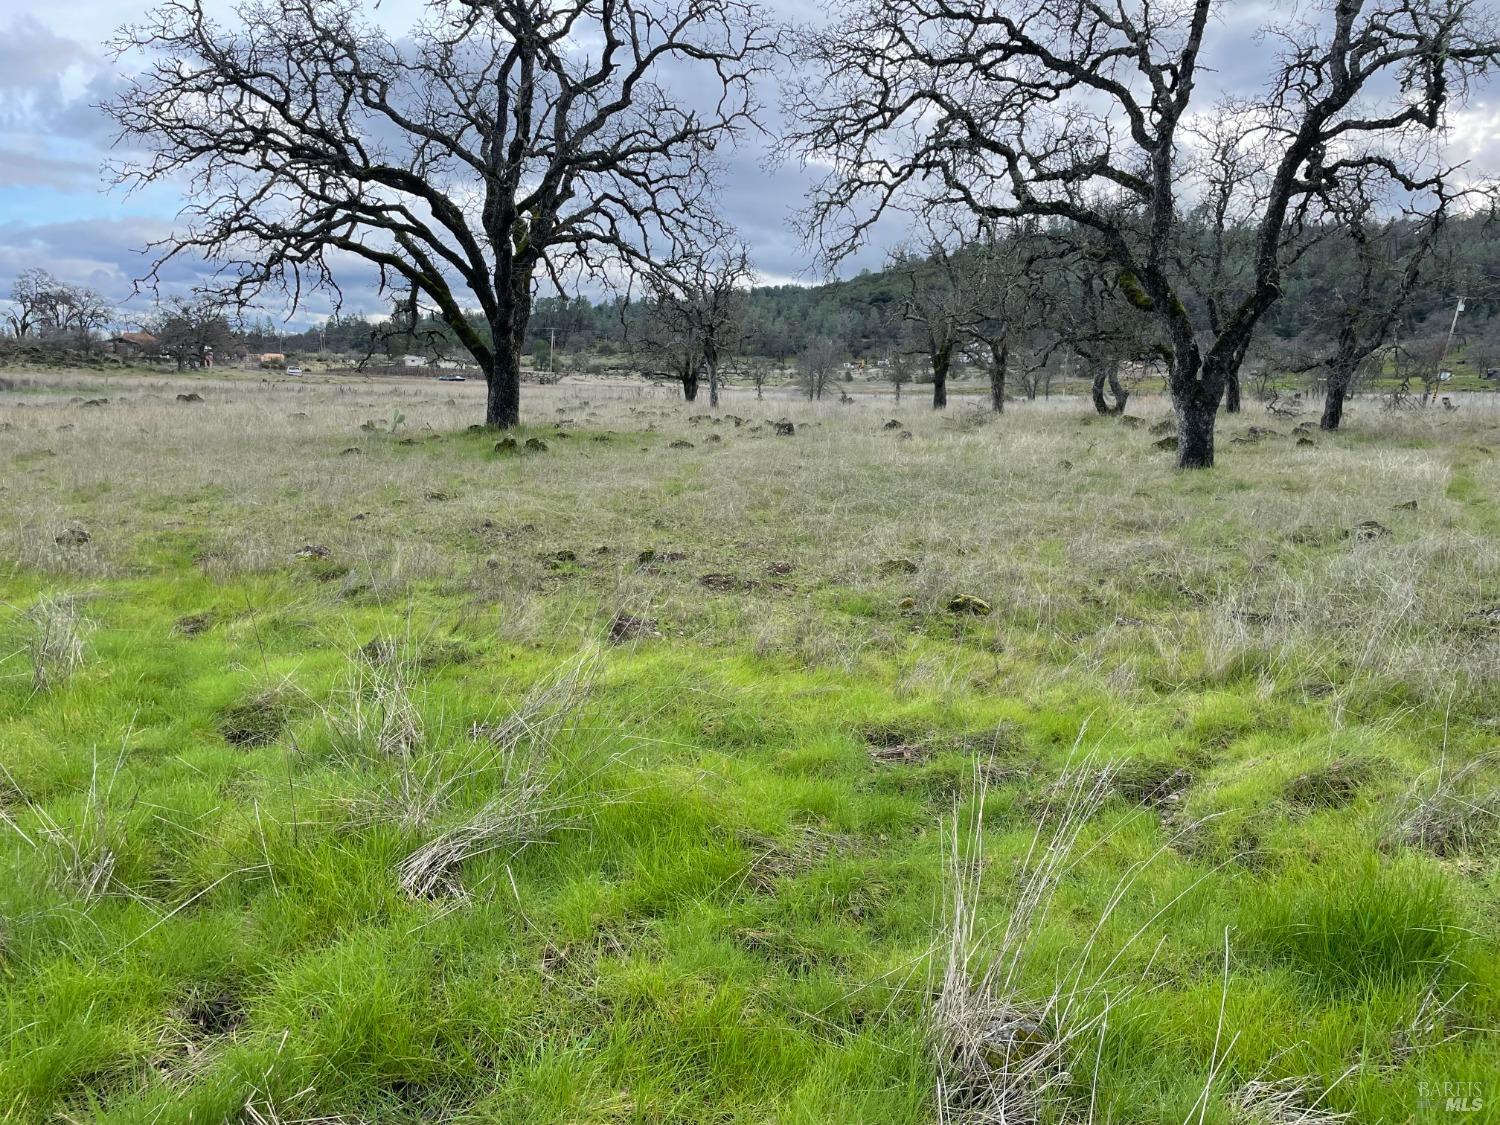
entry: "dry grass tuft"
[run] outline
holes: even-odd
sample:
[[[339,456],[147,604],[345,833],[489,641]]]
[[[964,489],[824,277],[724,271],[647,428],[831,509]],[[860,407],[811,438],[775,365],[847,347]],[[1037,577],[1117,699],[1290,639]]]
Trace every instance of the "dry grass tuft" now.
[[[1003,1125],[1040,1120],[1053,1092],[1069,1079],[1070,1051],[1093,1026],[1068,1026],[1071,1003],[1062,989],[1040,999],[1023,992],[1023,975],[1032,939],[1046,916],[1057,883],[1066,870],[1084,826],[1109,796],[1107,777],[1071,768],[1057,784],[1068,789],[1070,800],[1055,803],[1051,816],[1039,824],[1011,902],[1009,918],[985,964],[989,932],[977,932],[984,863],[984,773],[976,774],[976,809],[966,849],[955,816],[949,846],[949,921],[943,973],[930,1014],[931,1047],[937,1062],[937,1109],[940,1122],[967,1125]]]
[[[420,752],[424,739],[423,721],[412,696],[419,665],[415,648],[400,637],[381,636],[353,653],[348,679],[323,710],[337,753],[355,765],[394,760],[408,760]]]
[[[739,834],[740,842],[753,853],[746,871],[745,884],[758,893],[767,894],[773,892],[780,881],[807,871],[835,853],[849,851],[855,844],[849,837],[802,827],[788,842],[748,830]]]
[[[481,804],[436,831],[399,863],[397,874],[399,885],[411,897],[428,898],[462,894],[458,871],[468,860],[498,851],[515,852],[552,834],[576,818],[585,804],[581,783],[567,784],[559,755],[558,738],[590,697],[600,657],[596,651],[587,650],[533,690],[501,722],[473,724],[467,753],[429,756],[413,768],[411,754],[404,757],[402,801],[408,823],[427,824],[443,820],[443,810],[455,803],[459,794],[477,788],[491,792]],[[593,792],[587,802],[596,806],[601,798]]]
[[[1235,1125],[1327,1125],[1352,1120],[1352,1115],[1321,1108],[1322,1095],[1313,1096],[1313,1087],[1308,1080],[1294,1078],[1273,1081],[1253,1080],[1236,1089],[1229,1098],[1230,1121]]]
[[[24,645],[30,664],[33,691],[40,693],[51,690],[66,682],[83,664],[90,624],[82,612],[76,598],[69,594],[40,597],[23,616]]]
[[[89,904],[117,889],[115,874],[124,831],[112,798],[124,762],[125,746],[131,736],[129,731],[107,777],[102,775],[98,755],[94,755],[89,784],[84,794],[82,811],[74,824],[61,823],[41,805],[22,796],[21,800],[37,823],[31,833],[0,803],[0,821],[28,846],[45,857],[53,883]],[[18,795],[21,789],[1,763],[0,774]]]
[[[1115,1003],[1132,992],[1132,983],[1116,980],[1112,971],[1128,947],[1144,935],[1140,930],[1092,976],[1089,967],[1092,951],[1111,915],[1144,869],[1161,851],[1127,870],[1105,902],[1085,949],[1070,966],[1057,965],[1050,991],[1038,992],[1029,984],[1028,965],[1033,943],[1047,922],[1057,887],[1080,858],[1079,845],[1084,829],[1113,794],[1113,768],[1096,766],[1086,757],[1072,761],[1053,787],[1054,799],[1046,804],[1010,897],[1008,920],[998,935],[977,929],[984,861],[984,807],[987,770],[977,767],[975,813],[966,848],[955,817],[948,864],[950,896],[946,953],[930,1014],[930,1041],[938,1069],[937,1106],[939,1121],[971,1125],[1015,1125],[1043,1120],[1088,1054]]]
[[[1419,779],[1410,794],[1395,826],[1394,838],[1401,843],[1425,849],[1439,856],[1448,857],[1465,854],[1486,855],[1500,842],[1500,788],[1485,784],[1500,756],[1492,754],[1477,758],[1453,772],[1436,771],[1436,780]]]

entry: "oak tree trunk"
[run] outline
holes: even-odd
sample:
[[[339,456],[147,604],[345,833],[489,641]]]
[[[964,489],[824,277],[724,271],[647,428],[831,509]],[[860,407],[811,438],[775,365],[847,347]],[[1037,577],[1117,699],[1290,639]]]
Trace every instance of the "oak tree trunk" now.
[[[1112,367],[1101,367],[1094,372],[1091,391],[1094,407],[1101,416],[1122,415],[1125,411],[1129,396],[1129,392],[1119,380],[1117,369]],[[1111,404],[1105,393],[1106,385],[1115,401]]]
[[[951,361],[951,352],[947,349],[941,349],[931,352],[931,365],[933,377],[933,410],[940,410],[946,408],[948,400],[947,391],[947,382]]]
[[[1214,462],[1214,442],[1218,395],[1209,393],[1200,382],[1195,382],[1184,388],[1173,387],[1173,399],[1178,421],[1178,469],[1212,468]]]
[[[493,359],[485,369],[487,392],[485,426],[492,428],[510,429],[520,423],[520,368],[531,310],[529,279],[523,289],[514,294],[495,322],[490,325]]]
[[[1227,413],[1234,414],[1241,413],[1241,389],[1239,376],[1237,371],[1228,374],[1225,393],[1225,408]]]
[[[992,359],[990,374],[991,404],[992,410],[998,414],[1003,414],[1005,401],[1005,388],[1008,369],[1008,342],[997,345],[991,345]]]
[[[1104,393],[1106,377],[1105,371],[1101,368],[1096,370],[1093,376],[1091,390],[1093,404],[1097,414],[1107,416],[1111,414],[1111,409]]]
[[[1108,373],[1107,379],[1110,390],[1114,397],[1115,401],[1112,412],[1117,415],[1124,415],[1129,397],[1129,391],[1119,380],[1117,367],[1112,367]]]
[[[1320,428],[1325,431],[1335,431],[1339,429],[1348,392],[1353,380],[1354,372],[1353,367],[1336,363],[1330,370],[1327,382],[1327,391],[1323,410],[1320,420]]]

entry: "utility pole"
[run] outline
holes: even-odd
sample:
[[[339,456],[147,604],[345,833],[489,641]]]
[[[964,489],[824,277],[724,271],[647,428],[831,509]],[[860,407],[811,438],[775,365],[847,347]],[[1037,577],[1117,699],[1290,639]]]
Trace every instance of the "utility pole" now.
[[[1436,383],[1430,397],[1434,399],[1437,397],[1436,390],[1441,384],[1444,372],[1443,364],[1451,347],[1459,317],[1466,309],[1466,296],[1459,294],[1448,334],[1438,360],[1438,369],[1436,375]]]
[[[556,327],[546,329],[549,333],[549,367],[548,369],[549,377],[554,374],[555,354],[555,347]]]
[[[1441,365],[1451,347],[1459,317],[1466,309],[1466,298],[1464,294],[1457,297],[1457,303],[1443,349],[1439,359],[1439,364]]]

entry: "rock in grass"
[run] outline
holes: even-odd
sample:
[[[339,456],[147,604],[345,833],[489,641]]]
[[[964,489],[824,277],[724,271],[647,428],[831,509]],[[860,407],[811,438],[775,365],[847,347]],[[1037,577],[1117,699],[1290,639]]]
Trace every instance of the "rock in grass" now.
[[[81,526],[73,525],[63,529],[54,537],[54,541],[61,546],[83,546],[91,541],[91,534]]]
[[[1311,438],[1304,436],[1299,436],[1296,443],[1297,447],[1315,447],[1316,443]]]
[[[514,436],[507,435],[503,438],[494,444],[493,451],[497,454],[512,454],[518,452],[519,446]]]
[[[1392,534],[1390,529],[1377,521],[1367,520],[1355,525],[1349,533],[1356,542],[1368,542],[1387,537]]]
[[[534,452],[546,452],[549,447],[545,440],[535,437],[531,437],[526,440],[524,447],[527,451]]]
[[[903,441],[912,440],[913,438],[913,433],[908,430],[903,430],[897,434],[897,440]]]
[[[795,436],[796,430],[795,424],[789,420],[783,419],[773,423],[774,429],[775,436]]]
[[[319,544],[306,544],[295,552],[295,557],[299,559],[311,559],[320,560],[329,558],[330,552],[329,547]]]
[[[947,604],[947,608],[950,613],[960,615],[987,616],[991,614],[992,608],[988,602],[976,596],[968,594],[959,594],[952,597]]]
[[[1163,451],[1177,451],[1179,448],[1180,440],[1178,436],[1174,435],[1170,435],[1162,438],[1153,443],[1155,449]]]
[[[880,574],[884,576],[913,575],[918,572],[918,566],[912,559],[902,557],[883,560],[878,569]]]
[[[669,449],[680,450],[690,450],[695,448],[694,444],[685,440],[675,440],[669,444]]]
[[[183,403],[202,403],[205,401],[202,396],[195,392],[181,393],[176,395],[176,401]]]
[[[1164,419],[1150,427],[1150,433],[1157,436],[1162,436],[1174,433],[1177,429],[1177,424],[1175,420],[1170,419]]]
[[[341,450],[341,456],[356,455],[362,455],[362,450],[357,447],[350,446]]]
[[[1418,510],[1418,502],[1415,498],[1407,501],[1396,504],[1392,506],[1392,510],[1397,511],[1414,511]]]
[[[895,430],[900,430],[904,428],[903,423],[895,419],[891,419],[884,424],[883,429],[888,431]]]

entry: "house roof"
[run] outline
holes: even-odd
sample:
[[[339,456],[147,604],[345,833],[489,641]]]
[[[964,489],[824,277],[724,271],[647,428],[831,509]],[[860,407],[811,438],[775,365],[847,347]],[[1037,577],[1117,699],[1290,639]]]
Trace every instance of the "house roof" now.
[[[157,338],[150,333],[142,332],[122,332],[114,340],[141,346],[155,346],[158,342]]]

